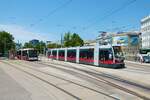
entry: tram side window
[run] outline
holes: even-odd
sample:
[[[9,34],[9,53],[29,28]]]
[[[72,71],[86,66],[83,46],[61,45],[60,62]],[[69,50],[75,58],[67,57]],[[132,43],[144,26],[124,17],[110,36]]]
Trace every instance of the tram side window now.
[[[53,56],[56,56],[57,54],[56,50],[55,52],[54,50],[52,53]]]
[[[112,60],[113,59],[113,55],[111,51],[109,50],[99,50],[100,55],[99,53],[99,59],[102,60]]]
[[[82,51],[80,51],[80,58],[84,58],[85,57],[85,53]]]
[[[79,54],[80,58],[84,58],[84,54],[81,50],[80,52],[80,56]]]
[[[94,59],[94,52],[92,50],[86,53],[88,53],[87,56],[88,54],[88,59]]]
[[[68,51],[67,53],[68,57],[72,57],[70,58],[76,57],[76,52],[74,51]]]
[[[103,52],[104,54],[103,50],[99,50],[99,60],[104,60],[104,55]]]
[[[80,51],[80,58],[93,59],[94,58],[94,54],[93,50],[82,50],[84,51]]]
[[[60,51],[59,54],[59,56],[64,57],[64,53],[66,53],[64,51]]]

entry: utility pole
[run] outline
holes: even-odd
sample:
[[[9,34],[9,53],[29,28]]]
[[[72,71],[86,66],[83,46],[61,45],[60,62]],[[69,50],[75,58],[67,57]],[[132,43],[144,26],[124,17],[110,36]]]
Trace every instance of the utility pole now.
[[[6,38],[4,38],[4,56],[6,56]]]
[[[63,46],[63,35],[61,33],[61,49]]]
[[[61,35],[61,49],[62,47],[62,33]]]

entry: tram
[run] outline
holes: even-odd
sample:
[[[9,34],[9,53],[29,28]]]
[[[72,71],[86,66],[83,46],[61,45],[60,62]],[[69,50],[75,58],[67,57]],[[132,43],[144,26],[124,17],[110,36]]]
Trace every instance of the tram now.
[[[85,64],[94,65],[94,47],[82,47],[84,48],[80,48],[79,51],[79,63]]]
[[[54,49],[53,50],[52,49],[50,53],[50,50],[47,55],[48,55],[48,58],[53,59],[55,59],[56,61],[57,55],[57,51],[58,50]]]
[[[76,60],[77,56],[76,57],[76,52],[77,52],[76,48],[68,48],[67,51],[67,61],[70,62],[74,62],[75,64]]]
[[[38,59],[38,55],[37,50],[36,50],[32,48],[28,48],[24,49],[21,49],[17,51],[17,55],[16,53],[18,59],[23,60],[33,61],[37,61]]]
[[[60,49],[59,51],[58,49],[58,60],[64,61],[65,59],[65,50],[64,49]]]
[[[55,58],[57,60],[66,61],[71,62],[84,64],[93,65],[101,67],[116,68],[121,68],[125,67],[123,54],[122,51],[121,46],[113,46],[109,45],[105,45],[103,46],[89,46],[77,47],[65,48],[49,49],[48,50],[47,54],[49,58]],[[52,52],[56,51],[55,52],[55,53]]]

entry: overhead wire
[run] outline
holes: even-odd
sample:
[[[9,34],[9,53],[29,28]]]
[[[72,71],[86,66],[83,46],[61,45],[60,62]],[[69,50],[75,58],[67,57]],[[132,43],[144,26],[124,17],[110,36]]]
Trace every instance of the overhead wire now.
[[[34,23],[30,24],[30,27],[32,27],[38,24],[43,21],[45,21],[43,20],[57,12],[59,10],[70,4],[73,0],[69,0],[67,1],[58,7],[49,12],[47,15],[42,18],[39,19],[39,21],[38,19],[36,23]]]
[[[110,11],[109,13],[105,15],[101,18],[97,20],[96,20],[92,23],[91,23],[88,25],[82,28],[81,31],[87,30],[88,29],[92,27],[96,24],[100,22],[101,21],[102,21],[106,19],[112,15],[124,9],[130,5],[137,1],[138,0],[132,0],[126,3],[122,4],[122,6],[120,6],[120,7]]]

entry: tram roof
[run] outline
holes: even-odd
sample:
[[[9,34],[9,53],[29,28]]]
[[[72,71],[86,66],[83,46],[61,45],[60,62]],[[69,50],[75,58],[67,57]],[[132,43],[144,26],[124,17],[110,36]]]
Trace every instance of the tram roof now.
[[[77,46],[79,47],[75,47],[63,48],[57,48],[47,49],[50,50],[63,50],[68,49],[66,50],[78,49],[76,48],[82,49],[95,48],[95,46],[83,46],[81,47]],[[103,49],[107,48],[111,48],[113,46],[109,45],[100,45],[102,46],[98,46],[98,48],[105,48]]]

